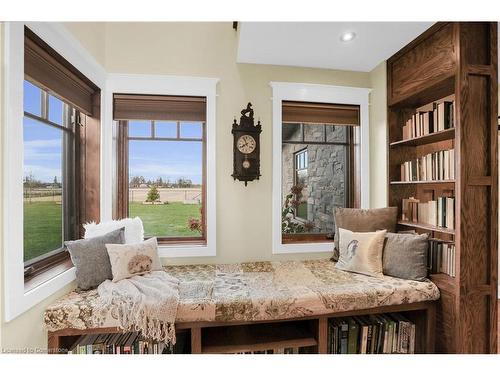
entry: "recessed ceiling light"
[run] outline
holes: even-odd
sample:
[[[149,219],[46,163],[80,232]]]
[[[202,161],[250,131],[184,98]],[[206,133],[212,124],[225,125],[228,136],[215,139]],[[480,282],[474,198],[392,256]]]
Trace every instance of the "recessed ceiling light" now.
[[[342,33],[340,38],[342,42],[349,42],[353,40],[356,36],[357,35],[353,32],[350,31]]]

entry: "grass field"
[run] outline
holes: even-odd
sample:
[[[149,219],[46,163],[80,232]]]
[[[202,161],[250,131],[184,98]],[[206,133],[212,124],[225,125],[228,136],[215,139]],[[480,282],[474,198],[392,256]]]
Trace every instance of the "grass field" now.
[[[140,203],[131,203],[129,205],[129,216],[132,217],[138,216],[142,219],[146,236],[196,236],[200,233],[191,231],[187,226],[189,218],[200,218],[200,211],[201,205],[197,204],[184,204],[181,202],[174,202],[162,205],[144,205]]]
[[[49,251],[59,248],[62,244],[62,206],[52,202],[33,202],[24,204],[24,261],[32,259]],[[200,205],[194,204],[184,204],[180,202],[174,202],[166,205],[144,205],[140,203],[130,203],[129,210],[129,217],[139,216],[143,222],[146,236],[197,236],[198,232],[190,231],[187,225],[190,218],[200,218]]]
[[[24,261],[32,259],[49,251],[54,250],[62,246],[62,205],[50,201],[48,202],[33,202],[24,204]]]

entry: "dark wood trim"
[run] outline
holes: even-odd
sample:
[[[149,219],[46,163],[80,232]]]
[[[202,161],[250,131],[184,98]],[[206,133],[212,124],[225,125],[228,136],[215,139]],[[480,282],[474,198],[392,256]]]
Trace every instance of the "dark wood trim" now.
[[[323,233],[299,233],[295,234],[282,234],[282,244],[299,243],[317,243],[332,242],[332,252],[333,250],[333,238],[329,238],[329,234]]]
[[[116,178],[117,184],[117,197],[115,219],[123,219],[128,217],[129,182],[128,169],[128,121],[120,120],[117,125],[117,174]]]

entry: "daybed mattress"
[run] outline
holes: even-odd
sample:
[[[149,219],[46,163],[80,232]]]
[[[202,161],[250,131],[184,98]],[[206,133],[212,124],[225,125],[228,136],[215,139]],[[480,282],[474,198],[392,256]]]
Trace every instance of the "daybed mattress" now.
[[[180,301],[177,317],[177,322],[210,321],[257,321],[286,319],[354,310],[373,308],[381,306],[405,304],[439,299],[439,289],[430,281],[423,282],[411,281],[385,276],[378,278],[337,270],[334,263],[328,260],[310,260],[305,261],[271,262],[258,262],[224,265],[208,265],[166,266],[165,270],[180,280]],[[119,327],[118,322],[112,308],[99,319],[92,319],[93,311],[98,295],[96,290],[86,291],[75,290],[48,307],[45,312],[44,319],[47,330],[54,331],[68,328],[81,329],[101,327]]]

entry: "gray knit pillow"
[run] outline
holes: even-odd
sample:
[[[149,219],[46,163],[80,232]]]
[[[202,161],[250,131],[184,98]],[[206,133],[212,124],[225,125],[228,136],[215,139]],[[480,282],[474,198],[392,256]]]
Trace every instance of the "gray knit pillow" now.
[[[386,241],[383,253],[383,273],[386,275],[406,279],[420,281],[424,281],[427,276],[427,264],[428,234],[417,235],[413,234],[391,233],[386,233]]]
[[[106,248],[106,244],[124,244],[124,232],[125,228],[120,228],[104,235],[90,238],[71,241],[66,241],[65,244],[69,251],[72,261],[76,268],[76,279],[78,287],[83,290],[91,289],[96,287],[107,279],[113,279],[112,274],[109,256]]]

